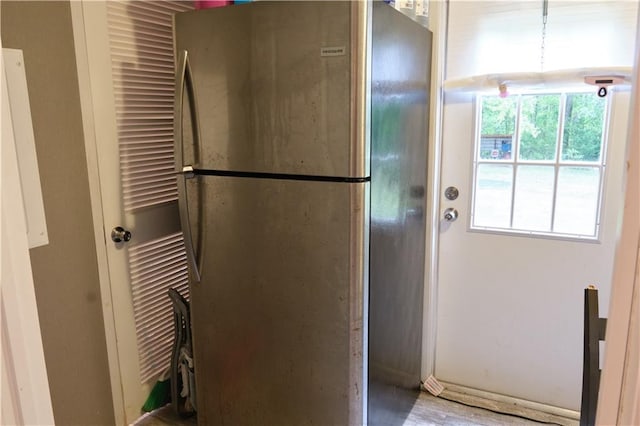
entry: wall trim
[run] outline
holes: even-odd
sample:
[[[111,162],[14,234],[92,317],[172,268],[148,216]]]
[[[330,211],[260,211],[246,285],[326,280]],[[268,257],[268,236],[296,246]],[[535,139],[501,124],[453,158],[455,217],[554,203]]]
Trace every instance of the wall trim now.
[[[124,398],[120,377],[121,373],[117,347],[118,347],[111,290],[111,285],[104,230],[103,203],[100,182],[100,173],[94,115],[90,72],[85,29],[84,1],[70,1],[76,61],[83,126],[84,140],[89,183],[95,245],[97,258],[103,316],[114,414],[117,425],[119,418],[122,423],[125,419]]]
[[[427,185],[427,200],[431,203],[431,207],[427,209],[427,232],[426,238],[427,246],[425,264],[425,285],[423,311],[423,334],[421,375],[424,380],[435,372],[436,341],[437,325],[439,241],[440,211],[440,179],[442,150],[443,88],[446,64],[446,48],[448,9],[448,2],[439,1],[431,3],[431,8],[429,22],[429,29],[433,32],[431,67],[431,98],[429,122],[429,136],[427,170],[427,179],[431,184]]]
[[[486,409],[529,418],[540,421],[548,421],[557,422],[563,424],[562,420],[570,420],[569,424],[573,424],[575,420],[579,420],[580,416],[579,412],[546,404],[525,400],[513,397],[453,384],[441,381],[439,382],[446,388],[439,396],[443,398],[456,401]],[[541,413],[555,417],[552,419],[545,418]]]
[[[54,419],[34,286],[27,235],[27,227],[22,196],[13,121],[31,124],[31,116],[17,120],[12,116],[25,112],[11,110],[7,87],[11,83],[5,73],[5,64],[8,60],[17,61],[22,57],[22,50],[6,50],[0,52],[0,81],[2,124],[0,155],[1,159],[0,236],[3,249],[0,264],[0,317],[1,339],[0,358],[2,362],[2,387],[8,384],[9,389],[4,389],[0,406],[0,422],[9,423],[13,421],[25,424],[54,424]],[[21,96],[28,97],[25,87]]]

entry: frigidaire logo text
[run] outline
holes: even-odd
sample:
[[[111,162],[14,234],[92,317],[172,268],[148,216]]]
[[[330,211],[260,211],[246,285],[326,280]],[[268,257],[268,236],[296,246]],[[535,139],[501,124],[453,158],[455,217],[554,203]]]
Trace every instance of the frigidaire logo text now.
[[[339,47],[327,47],[321,48],[321,56],[341,56],[346,54],[346,49],[343,45]]]

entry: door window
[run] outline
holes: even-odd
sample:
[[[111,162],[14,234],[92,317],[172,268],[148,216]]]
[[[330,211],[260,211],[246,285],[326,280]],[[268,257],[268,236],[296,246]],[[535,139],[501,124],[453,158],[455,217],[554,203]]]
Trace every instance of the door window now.
[[[478,98],[478,121],[474,162],[474,193],[471,212],[471,229],[479,230],[588,239],[598,239],[600,202],[605,165],[605,148],[607,101],[593,93],[570,92],[566,93],[532,93],[503,98],[498,96],[482,96]]]

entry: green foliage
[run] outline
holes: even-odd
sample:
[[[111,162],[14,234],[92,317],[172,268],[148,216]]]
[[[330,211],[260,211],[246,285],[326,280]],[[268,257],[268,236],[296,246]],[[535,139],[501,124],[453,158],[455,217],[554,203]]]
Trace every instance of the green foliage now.
[[[531,95],[522,97],[521,109],[520,132],[520,150],[519,155],[521,160],[554,160],[556,149],[557,132],[560,95]]]
[[[481,135],[513,135],[515,127],[515,115],[517,103],[517,98],[509,97],[510,98],[488,97],[482,98],[482,114]]]
[[[565,122],[562,151],[562,159],[569,161],[598,161],[601,150],[605,100],[591,93],[585,93],[583,94],[573,94],[567,95],[567,100],[565,110]]]
[[[562,149],[561,160],[566,161],[598,161],[601,151],[605,101],[594,93],[575,93],[566,95],[564,130],[562,136]],[[528,95],[522,96],[520,112],[520,125],[519,156],[520,160],[539,160],[554,161],[556,152],[560,104],[561,95],[557,94],[545,94],[543,95]],[[515,119],[518,97],[501,98],[494,96],[482,98],[482,107],[481,135],[513,135],[515,131]]]

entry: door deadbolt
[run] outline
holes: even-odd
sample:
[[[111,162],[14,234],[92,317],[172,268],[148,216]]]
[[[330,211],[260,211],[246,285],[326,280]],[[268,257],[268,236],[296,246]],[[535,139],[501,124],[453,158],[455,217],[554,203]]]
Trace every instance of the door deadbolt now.
[[[459,195],[459,191],[456,187],[450,186],[445,189],[445,193],[444,194],[447,199],[452,201],[457,199]]]
[[[443,216],[446,221],[451,222],[455,221],[458,217],[458,212],[456,209],[452,208],[447,208],[444,212],[444,216]]]
[[[132,236],[131,232],[127,230],[126,230],[120,226],[114,227],[111,233],[111,238],[115,243],[126,242],[130,241]]]

